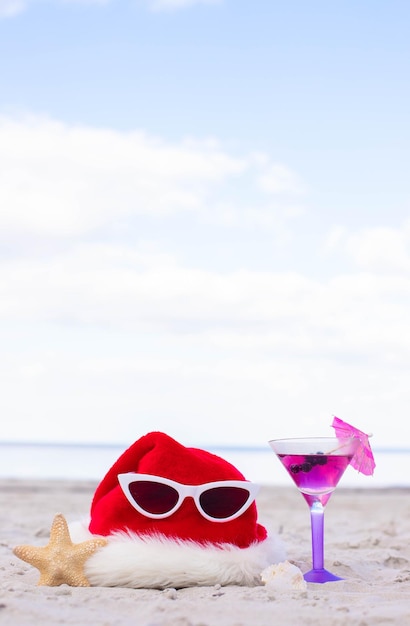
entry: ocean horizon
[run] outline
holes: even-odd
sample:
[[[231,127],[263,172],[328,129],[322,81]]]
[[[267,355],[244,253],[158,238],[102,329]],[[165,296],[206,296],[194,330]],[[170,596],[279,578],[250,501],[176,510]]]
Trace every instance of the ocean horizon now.
[[[94,444],[82,443],[0,442],[0,479],[89,480],[99,481],[128,446],[117,444],[100,443]],[[222,457],[236,466],[248,480],[271,486],[281,486],[292,485],[290,478],[268,445],[264,446],[233,446],[211,444],[194,446],[205,449]],[[410,480],[408,470],[410,459],[410,448],[404,447],[373,448],[376,464],[376,468],[373,476],[364,476],[352,468],[348,468],[341,480],[340,486],[361,488],[410,487]]]

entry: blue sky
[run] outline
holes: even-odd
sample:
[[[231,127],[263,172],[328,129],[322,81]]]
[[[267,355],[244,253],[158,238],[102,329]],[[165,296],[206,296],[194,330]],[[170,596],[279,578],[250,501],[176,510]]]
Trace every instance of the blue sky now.
[[[160,429],[188,443],[264,443],[272,437],[328,434],[333,413],[374,434],[375,445],[410,445],[410,431],[405,418],[409,403],[410,321],[409,44],[410,5],[404,0],[330,1],[218,0],[0,0],[0,331],[2,350],[1,439],[131,442],[149,430]]]

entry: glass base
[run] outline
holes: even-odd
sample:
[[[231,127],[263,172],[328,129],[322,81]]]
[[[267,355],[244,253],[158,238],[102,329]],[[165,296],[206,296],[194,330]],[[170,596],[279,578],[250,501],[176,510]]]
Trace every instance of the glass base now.
[[[324,583],[328,582],[344,580],[344,579],[336,575],[325,569],[312,569],[305,573],[304,578],[306,582],[319,583]]]

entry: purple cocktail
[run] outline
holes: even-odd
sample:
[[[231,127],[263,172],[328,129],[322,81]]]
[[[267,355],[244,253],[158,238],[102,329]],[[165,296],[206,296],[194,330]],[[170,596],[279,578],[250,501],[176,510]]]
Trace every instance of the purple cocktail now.
[[[276,454],[310,507],[312,536],[312,554],[313,566],[311,570],[304,575],[305,581],[321,583],[341,579],[324,568],[324,508],[350,462],[360,442],[357,438],[306,438],[273,440],[268,443]]]

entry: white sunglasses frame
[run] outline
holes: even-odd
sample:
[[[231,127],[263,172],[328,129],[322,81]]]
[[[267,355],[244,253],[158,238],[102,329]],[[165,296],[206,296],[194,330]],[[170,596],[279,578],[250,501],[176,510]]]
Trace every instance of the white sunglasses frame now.
[[[186,485],[163,477],[147,474],[133,473],[128,473],[118,474],[118,479],[121,489],[133,508],[146,517],[153,519],[163,519],[171,516],[174,512],[178,510],[187,497],[192,497],[199,512],[204,518],[210,521],[220,523],[231,521],[239,517],[253,503],[260,488],[258,484],[246,481],[239,481],[231,480],[211,482],[199,485]],[[137,481],[143,481],[154,482],[170,486],[178,493],[178,500],[174,507],[169,511],[157,514],[148,512],[138,505],[132,496],[129,488],[130,484]],[[246,501],[239,510],[229,517],[223,518],[216,518],[208,515],[202,508],[200,502],[200,497],[203,492],[218,487],[236,487],[248,490],[248,497]]]

